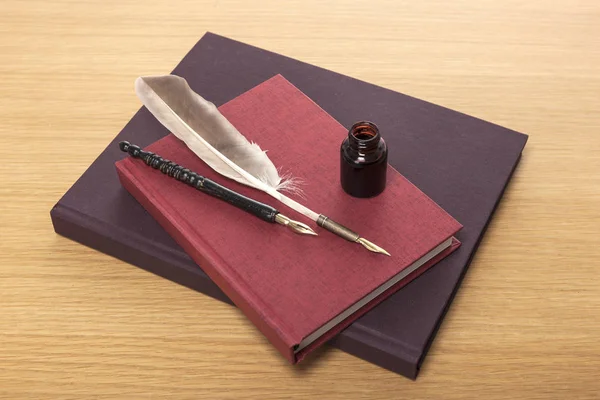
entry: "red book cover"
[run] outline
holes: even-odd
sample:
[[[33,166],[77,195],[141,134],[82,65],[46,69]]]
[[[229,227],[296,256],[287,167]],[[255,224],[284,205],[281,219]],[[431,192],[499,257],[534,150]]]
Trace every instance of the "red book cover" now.
[[[220,107],[220,111],[250,140],[259,144],[282,171],[302,180],[303,198],[298,198],[302,204],[347,226],[390,252],[391,257],[371,253],[359,245],[348,242],[322,229],[264,193],[219,176],[194,155],[182,142],[170,135],[147,147],[152,151],[244,195],[274,206],[286,215],[312,225],[320,237],[300,236],[280,226],[269,224],[228,204],[174,180],[147,166],[139,160],[127,158],[117,163],[119,178],[125,187],[205,271],[288,360],[295,362],[332,337],[360,316],[458,247],[459,242],[453,239],[451,245],[430,260],[423,259],[430,251],[450,239],[462,226],[393,168],[389,166],[387,188],[381,195],[370,199],[355,199],[343,192],[339,182],[339,147],[348,131],[311,100],[281,76],[276,76]],[[401,272],[414,269],[417,259],[424,263],[300,351],[294,351],[302,340],[355,303]]]

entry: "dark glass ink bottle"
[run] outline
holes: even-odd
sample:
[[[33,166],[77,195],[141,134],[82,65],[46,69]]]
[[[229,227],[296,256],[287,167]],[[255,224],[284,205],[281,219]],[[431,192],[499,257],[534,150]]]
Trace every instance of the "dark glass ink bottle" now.
[[[350,129],[347,137],[341,145],[341,186],[351,196],[362,198],[374,197],[381,193],[386,187],[387,158],[388,150],[378,128],[373,122],[361,121],[354,124]]]

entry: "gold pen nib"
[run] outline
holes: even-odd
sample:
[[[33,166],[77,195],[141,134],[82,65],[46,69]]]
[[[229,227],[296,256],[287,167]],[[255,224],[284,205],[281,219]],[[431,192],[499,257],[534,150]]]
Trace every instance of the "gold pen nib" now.
[[[317,220],[317,225],[318,225],[335,234],[351,242],[359,243],[367,249],[372,252],[386,255],[391,256],[387,251],[373,243],[363,238],[357,233],[342,225],[336,222],[321,214]]]
[[[275,217],[275,222],[282,225],[286,226],[292,230],[296,233],[300,234],[313,235],[317,236],[318,234],[307,225],[301,222],[293,220],[279,213]]]
[[[379,246],[363,238],[357,238],[356,242],[361,244],[362,245],[367,249],[372,252],[383,254],[388,255],[386,256],[391,256],[388,252]]]

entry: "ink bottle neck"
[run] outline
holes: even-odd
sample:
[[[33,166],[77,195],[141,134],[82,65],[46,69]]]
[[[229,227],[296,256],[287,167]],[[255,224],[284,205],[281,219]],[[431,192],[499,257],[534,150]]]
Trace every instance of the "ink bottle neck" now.
[[[386,148],[385,144],[376,125],[368,121],[362,121],[354,124],[349,130],[347,139],[345,142],[345,156],[348,161],[360,164],[375,162],[381,157]]]

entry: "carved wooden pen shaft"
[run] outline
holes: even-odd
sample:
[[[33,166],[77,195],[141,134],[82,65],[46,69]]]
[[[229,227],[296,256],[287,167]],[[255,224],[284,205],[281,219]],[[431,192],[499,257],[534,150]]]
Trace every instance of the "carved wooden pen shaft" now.
[[[275,208],[242,195],[169,160],[166,160],[156,154],[142,150],[139,146],[133,145],[126,141],[119,142],[120,149],[135,158],[140,159],[153,168],[158,170],[167,175],[198,190],[223,200],[247,212],[256,216],[265,221],[272,223],[277,223],[286,226],[298,234],[317,235],[309,226],[298,221],[293,220],[282,214]]]

